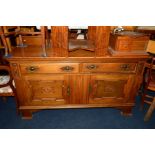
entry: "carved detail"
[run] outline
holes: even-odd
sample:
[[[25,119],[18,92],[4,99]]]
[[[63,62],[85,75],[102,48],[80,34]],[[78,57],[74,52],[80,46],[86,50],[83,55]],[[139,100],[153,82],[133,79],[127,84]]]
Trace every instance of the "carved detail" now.
[[[18,66],[18,64],[14,63],[12,63],[11,66],[12,70],[12,74],[14,78],[19,78],[20,76]]]
[[[55,87],[51,86],[46,86],[48,87],[40,87],[40,92],[42,93],[46,93],[44,94],[48,93],[52,93],[52,94],[56,93]]]
[[[29,88],[32,90],[33,94],[32,100],[36,100],[40,99],[39,100],[43,98],[50,99],[54,98],[55,99],[62,99],[63,97],[63,89],[64,85],[63,81],[56,81],[58,80],[50,81],[46,81],[34,80],[36,81],[30,80],[29,83]]]
[[[124,97],[124,88],[127,81],[126,80],[114,81],[113,81],[98,80],[94,83],[97,83],[94,85],[96,85],[95,87],[96,89],[94,93],[94,97],[96,98],[109,97]]]
[[[114,87],[110,86],[105,86],[104,89],[105,92],[109,92],[110,93],[114,92]]]

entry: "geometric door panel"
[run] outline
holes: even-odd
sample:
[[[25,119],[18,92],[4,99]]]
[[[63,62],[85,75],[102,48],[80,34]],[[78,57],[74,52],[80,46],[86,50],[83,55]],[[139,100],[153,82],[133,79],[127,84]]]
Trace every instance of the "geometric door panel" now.
[[[130,92],[131,88],[133,85],[133,79],[134,79],[132,75],[122,74],[102,74],[98,75],[93,75],[91,76],[90,85],[89,102],[90,103],[113,103],[126,102],[128,99]]]
[[[25,90],[27,90],[27,96],[26,98],[29,105],[41,105],[66,104],[68,99],[67,93],[68,85],[68,79],[67,75],[46,75],[48,76],[43,75],[39,76],[35,75],[31,76],[25,76]]]
[[[35,81],[32,80],[28,81],[30,88],[31,86],[33,96],[33,100],[46,99],[48,100],[49,98],[49,100],[53,98],[54,99],[62,99],[63,97],[63,88],[62,90],[64,83],[63,85],[63,81]]]
[[[125,85],[127,81],[126,80],[114,81],[98,80],[96,81],[95,82],[95,87],[94,94],[93,94],[96,98],[109,97],[115,97],[119,98],[120,97],[124,97],[124,85]]]

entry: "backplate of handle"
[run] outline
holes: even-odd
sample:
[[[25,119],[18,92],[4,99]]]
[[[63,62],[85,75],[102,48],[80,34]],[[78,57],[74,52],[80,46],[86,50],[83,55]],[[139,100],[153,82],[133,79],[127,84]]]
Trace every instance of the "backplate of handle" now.
[[[129,70],[130,66],[129,64],[124,64],[120,66],[122,70]]]
[[[36,66],[30,66],[25,69],[30,72],[34,72],[38,70],[40,68]]]
[[[59,68],[63,71],[70,71],[74,70],[74,67],[69,66],[66,66]]]
[[[95,69],[98,67],[96,65],[92,64],[93,65],[89,65],[86,67],[90,70]]]

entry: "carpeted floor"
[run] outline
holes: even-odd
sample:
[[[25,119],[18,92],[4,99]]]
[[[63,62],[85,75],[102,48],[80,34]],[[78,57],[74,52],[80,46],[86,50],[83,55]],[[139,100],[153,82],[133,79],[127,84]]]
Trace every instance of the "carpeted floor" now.
[[[49,110],[45,110],[37,112],[33,114],[33,119],[31,120],[22,120],[21,117],[16,115],[15,104],[14,98],[13,97],[9,97],[7,101],[7,103],[3,103],[1,97],[0,100],[0,128],[3,129],[154,129],[155,127],[155,112],[153,115],[150,121],[148,122],[144,122],[143,119],[147,109],[149,108],[146,104],[143,111],[139,111],[140,98],[141,97],[137,96],[136,101],[136,105],[133,110],[133,116],[125,117],[120,115],[120,111],[116,109],[108,108],[101,108],[79,109],[67,109]]]

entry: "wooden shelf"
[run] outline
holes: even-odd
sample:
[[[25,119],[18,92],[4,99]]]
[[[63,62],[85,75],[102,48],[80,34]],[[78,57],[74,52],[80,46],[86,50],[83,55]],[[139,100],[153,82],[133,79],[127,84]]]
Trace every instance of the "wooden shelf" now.
[[[93,57],[95,56],[95,52],[93,51],[95,51],[95,47],[93,41],[87,40],[76,40],[73,39],[69,40],[69,57]]]
[[[72,39],[70,40],[69,41],[69,51],[74,51],[80,49],[81,49],[89,51],[94,51],[95,47],[93,41],[87,40],[80,40],[74,39],[76,40]]]
[[[87,50],[85,50],[81,49],[82,50],[78,49],[80,50],[77,50],[69,52],[69,57],[95,57],[95,52]]]

